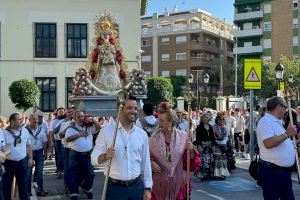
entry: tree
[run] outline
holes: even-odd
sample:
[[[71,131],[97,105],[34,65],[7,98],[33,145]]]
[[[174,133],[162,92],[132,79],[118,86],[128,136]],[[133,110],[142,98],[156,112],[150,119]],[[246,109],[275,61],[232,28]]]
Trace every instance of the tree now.
[[[147,90],[148,88],[147,95],[148,99],[153,105],[157,105],[162,102],[165,101],[169,102],[172,106],[174,105],[173,96],[173,87],[170,79],[162,77],[153,77],[149,79],[147,83]]]
[[[23,109],[24,113],[27,109],[38,105],[40,96],[40,92],[39,88],[35,82],[24,79],[20,79],[22,80],[14,81],[9,87],[9,98],[10,96],[12,103],[16,105],[14,106],[18,109]]]
[[[147,10],[147,8],[148,0],[141,0],[141,7],[140,14],[141,16],[145,15],[145,14]]]

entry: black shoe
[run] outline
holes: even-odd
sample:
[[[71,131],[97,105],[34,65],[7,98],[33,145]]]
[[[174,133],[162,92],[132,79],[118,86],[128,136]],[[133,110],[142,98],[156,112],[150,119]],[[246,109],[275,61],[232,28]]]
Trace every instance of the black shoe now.
[[[77,196],[74,196],[70,197],[70,200],[78,200],[78,197]]]

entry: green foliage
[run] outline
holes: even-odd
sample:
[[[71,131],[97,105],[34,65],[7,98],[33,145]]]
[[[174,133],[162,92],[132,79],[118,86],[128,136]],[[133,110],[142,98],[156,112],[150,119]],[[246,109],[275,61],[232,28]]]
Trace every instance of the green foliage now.
[[[169,102],[172,106],[174,105],[173,94],[173,86],[170,79],[169,78],[159,77],[153,77],[147,80],[147,90],[148,88],[147,95],[148,99],[153,105],[157,105],[162,102],[165,101]]]
[[[22,79],[18,81],[15,81],[10,85],[9,90],[9,95],[11,99],[12,103],[14,103],[16,108],[18,109],[22,109],[25,111],[30,108],[38,105],[40,96],[40,92],[39,88],[35,82],[24,79]]]
[[[276,95],[277,86],[277,82],[275,78],[275,64],[271,63],[264,63],[262,67],[262,85],[261,90],[256,90],[255,92],[257,96],[263,99],[269,98],[272,96]]]
[[[145,14],[147,10],[147,8],[148,0],[141,0],[141,7],[140,14],[141,16],[145,15]]]
[[[170,79],[173,86],[173,96],[176,100],[176,98],[183,95],[183,87],[181,86],[186,86],[186,77],[182,76],[172,76],[168,79]]]

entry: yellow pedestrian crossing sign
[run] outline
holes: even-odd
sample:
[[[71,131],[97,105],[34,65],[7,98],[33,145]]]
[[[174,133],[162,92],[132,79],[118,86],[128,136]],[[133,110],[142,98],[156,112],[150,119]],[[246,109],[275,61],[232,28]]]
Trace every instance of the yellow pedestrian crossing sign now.
[[[244,62],[244,89],[261,89],[261,60],[259,59],[245,59]]]

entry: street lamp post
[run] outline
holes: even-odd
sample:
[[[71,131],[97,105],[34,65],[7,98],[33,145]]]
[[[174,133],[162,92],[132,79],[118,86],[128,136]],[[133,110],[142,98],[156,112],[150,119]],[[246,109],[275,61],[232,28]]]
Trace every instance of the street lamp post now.
[[[190,74],[188,78],[188,84],[187,91],[185,97],[186,100],[188,104],[188,119],[187,136],[187,142],[191,142],[191,126],[190,128],[191,122],[190,124],[191,118],[190,120],[191,112],[191,102],[193,97],[193,93],[191,89],[191,86],[193,82],[193,78],[194,78],[192,74]],[[188,148],[187,151],[187,174],[190,174],[190,153]],[[188,177],[187,175],[186,179],[187,187],[187,191],[189,191],[190,187],[189,175]],[[189,200],[189,195],[187,195],[187,200]]]
[[[237,51],[238,45],[238,34],[237,34],[239,30],[239,27],[236,26],[235,29],[235,35],[234,33],[235,37],[235,97],[237,97],[237,76],[238,60],[238,55]]]
[[[278,84],[278,85],[277,89],[280,90],[280,85],[281,81],[283,78],[284,66],[280,63],[279,62],[275,68],[276,76],[276,77]]]

